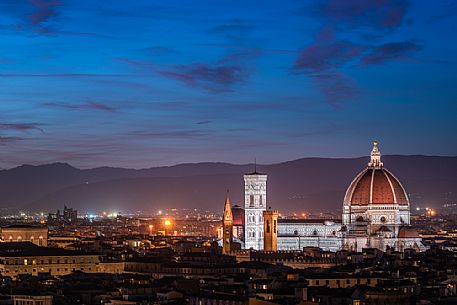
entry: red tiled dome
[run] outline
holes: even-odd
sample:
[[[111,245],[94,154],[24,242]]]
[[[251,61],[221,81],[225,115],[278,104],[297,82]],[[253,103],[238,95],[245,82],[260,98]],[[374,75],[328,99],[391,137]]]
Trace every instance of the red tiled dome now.
[[[344,204],[351,205],[385,204],[409,204],[408,196],[400,182],[393,174],[384,168],[371,168],[369,167],[363,171],[353,180],[344,197]]]
[[[409,201],[406,193],[400,182],[398,180],[394,175],[384,168],[380,167],[369,167],[361,172],[352,182],[346,192],[344,200],[344,204],[349,205],[387,204],[399,204],[408,205]]]
[[[352,182],[346,192],[344,200],[344,205],[358,205],[381,204],[392,204],[409,205],[409,199],[403,187],[397,178],[390,172],[383,167],[383,163],[381,161],[381,156],[377,146],[379,144],[375,141],[371,155],[371,159],[367,168],[358,175]]]

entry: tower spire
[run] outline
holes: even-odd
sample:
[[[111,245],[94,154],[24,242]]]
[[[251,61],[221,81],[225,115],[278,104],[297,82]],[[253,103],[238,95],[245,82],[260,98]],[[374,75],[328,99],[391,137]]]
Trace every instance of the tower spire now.
[[[225,204],[223,219],[223,252],[224,254],[228,254],[232,250],[233,236],[233,216],[230,203],[229,194],[229,190],[227,190]]]
[[[379,168],[383,166],[383,164],[381,161],[381,156],[380,152],[378,148],[378,142],[376,139],[373,143],[373,148],[371,152],[370,158],[370,162],[368,164],[369,167]]]
[[[231,207],[229,196],[229,190],[227,189],[225,204],[224,211],[224,220],[228,220],[233,221],[233,217]]]

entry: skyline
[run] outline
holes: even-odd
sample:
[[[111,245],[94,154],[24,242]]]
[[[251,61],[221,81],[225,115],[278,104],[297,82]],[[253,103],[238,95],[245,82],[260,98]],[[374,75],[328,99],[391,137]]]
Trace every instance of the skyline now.
[[[144,168],[192,162],[217,161],[241,164],[251,163],[256,156],[259,163],[267,164],[307,157],[365,157],[374,139],[379,140],[382,154],[457,156],[454,118],[456,111],[456,43],[453,32],[457,19],[457,3],[445,0],[436,5],[415,1],[285,1],[279,4],[274,1],[222,1],[215,4],[209,1],[174,1],[161,6],[144,0],[129,4],[119,1],[33,1],[1,1],[0,44],[0,168],[9,168],[24,164],[66,162],[78,168],[109,166]]]

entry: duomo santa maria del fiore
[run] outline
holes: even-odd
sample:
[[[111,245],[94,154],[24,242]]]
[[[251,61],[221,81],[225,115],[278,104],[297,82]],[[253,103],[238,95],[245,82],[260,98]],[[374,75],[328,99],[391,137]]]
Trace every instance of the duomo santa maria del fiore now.
[[[390,248],[400,252],[410,247],[418,251],[426,250],[417,232],[410,224],[410,202],[407,193],[401,183],[394,174],[384,167],[378,145],[375,140],[371,154],[370,162],[350,183],[343,198],[342,217],[341,221],[320,219],[293,219],[279,218],[279,211],[267,209],[267,174],[255,171],[244,175],[245,186],[244,207],[244,225],[234,230],[231,207],[227,196],[224,214],[223,241],[224,253],[232,250],[233,234],[245,249],[274,251],[279,250],[301,250],[305,247],[318,247],[328,251],[336,251],[344,249],[359,252],[364,248],[375,248],[385,251]]]

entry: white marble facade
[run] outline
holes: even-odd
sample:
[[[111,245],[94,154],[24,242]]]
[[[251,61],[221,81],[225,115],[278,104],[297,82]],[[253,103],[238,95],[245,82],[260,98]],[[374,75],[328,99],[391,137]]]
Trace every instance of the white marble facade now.
[[[256,171],[252,173],[244,175],[245,187],[245,248],[248,249],[263,250],[263,211],[265,211],[267,207],[267,175],[259,173]]]

